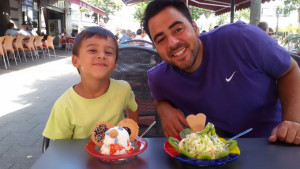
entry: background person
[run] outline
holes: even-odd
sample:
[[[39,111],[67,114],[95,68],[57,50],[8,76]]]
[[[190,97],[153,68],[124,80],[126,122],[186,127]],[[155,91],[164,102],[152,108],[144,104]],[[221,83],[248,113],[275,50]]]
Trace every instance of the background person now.
[[[120,40],[120,43],[122,43],[126,41],[131,40],[131,36],[130,38],[131,34],[131,30],[127,29],[129,30],[126,30],[122,29],[121,31],[122,37],[118,40]]]
[[[5,35],[10,35],[14,36],[18,35],[18,31],[14,29],[14,25],[15,27],[14,23],[10,22],[7,24],[7,30],[5,31]]]
[[[110,78],[110,74],[115,70],[118,57],[118,45],[114,35],[110,31],[98,26],[90,27],[84,30],[76,37],[72,51],[72,63],[78,70],[81,80],[80,82],[67,90],[55,103],[42,136],[52,139],[80,139],[89,138],[94,125],[101,121],[109,122],[115,125],[124,118],[123,110],[126,109],[128,117],[138,122],[138,112],[135,97],[128,82],[121,80],[115,80]]]
[[[235,23],[226,25],[206,33],[201,36],[198,28],[192,18],[186,5],[180,0],[156,0],[150,2],[145,11],[143,26],[149,36],[152,40],[159,54],[165,61],[148,71],[148,80],[154,102],[160,117],[163,130],[165,136],[176,136],[184,127],[180,124],[188,125],[184,117],[190,114],[205,113],[208,121],[214,124],[223,137],[230,137],[250,128],[254,130],[246,135],[249,137],[268,137],[271,142],[279,140],[300,145],[300,71],[296,62],[291,58],[289,53],[280,46],[266,34],[259,30],[257,26],[248,25],[240,21]]]
[[[21,28],[19,32],[18,31],[19,34],[25,36],[23,37],[27,38],[31,36],[31,33],[28,31],[26,23],[23,23],[21,26]]]

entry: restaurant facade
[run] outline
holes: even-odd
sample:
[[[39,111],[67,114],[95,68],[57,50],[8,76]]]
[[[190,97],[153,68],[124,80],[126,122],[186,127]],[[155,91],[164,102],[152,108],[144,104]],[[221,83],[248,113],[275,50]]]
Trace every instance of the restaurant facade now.
[[[34,31],[38,34],[58,35],[61,31],[62,28],[65,28],[68,34],[71,34],[72,29],[76,28],[74,26],[74,22],[77,27],[83,27],[85,26],[78,25],[78,21],[72,17],[72,13],[79,11],[82,7],[87,9],[98,15],[92,15],[95,16],[104,15],[103,11],[91,5],[86,3],[82,0],[1,0],[0,11],[0,36],[3,36],[7,27],[6,25],[10,22],[15,23],[15,29],[20,30],[22,23],[26,23],[28,28]],[[91,19],[91,23],[86,23],[89,25],[98,25],[98,19]],[[79,6],[75,10],[71,8],[71,4]]]

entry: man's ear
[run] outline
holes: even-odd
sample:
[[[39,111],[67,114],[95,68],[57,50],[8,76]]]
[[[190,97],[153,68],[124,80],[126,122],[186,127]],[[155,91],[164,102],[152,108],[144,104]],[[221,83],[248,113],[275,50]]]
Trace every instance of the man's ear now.
[[[192,24],[193,26],[195,31],[198,37],[200,37],[200,32],[198,27],[196,23],[195,22],[194,20]]]
[[[79,68],[79,64],[80,66],[79,61],[79,60],[78,56],[72,55],[72,63],[74,67]]]

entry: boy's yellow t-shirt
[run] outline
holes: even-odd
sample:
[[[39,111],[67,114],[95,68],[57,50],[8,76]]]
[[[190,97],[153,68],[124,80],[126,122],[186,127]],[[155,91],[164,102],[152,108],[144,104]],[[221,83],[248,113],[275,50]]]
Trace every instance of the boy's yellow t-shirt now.
[[[82,97],[76,93],[72,87],[67,90],[55,103],[43,133],[43,136],[47,137],[51,139],[80,139],[89,138],[91,135],[93,127],[100,121],[104,121],[109,122],[115,125],[124,118],[123,110],[128,108],[132,111],[137,111],[137,104],[135,100],[135,97],[128,82],[121,80],[117,80],[111,79],[109,88],[107,92],[103,95],[97,98],[93,99],[87,99]]]

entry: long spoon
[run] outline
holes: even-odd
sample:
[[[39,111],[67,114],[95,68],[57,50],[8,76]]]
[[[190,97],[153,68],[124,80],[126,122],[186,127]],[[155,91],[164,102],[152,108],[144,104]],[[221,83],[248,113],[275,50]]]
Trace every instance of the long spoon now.
[[[227,140],[232,140],[237,138],[251,131],[253,128],[250,128],[244,131],[229,139]]]
[[[141,136],[140,135],[136,141],[137,143],[148,131],[155,125],[156,121],[152,121],[154,122],[143,132]]]

